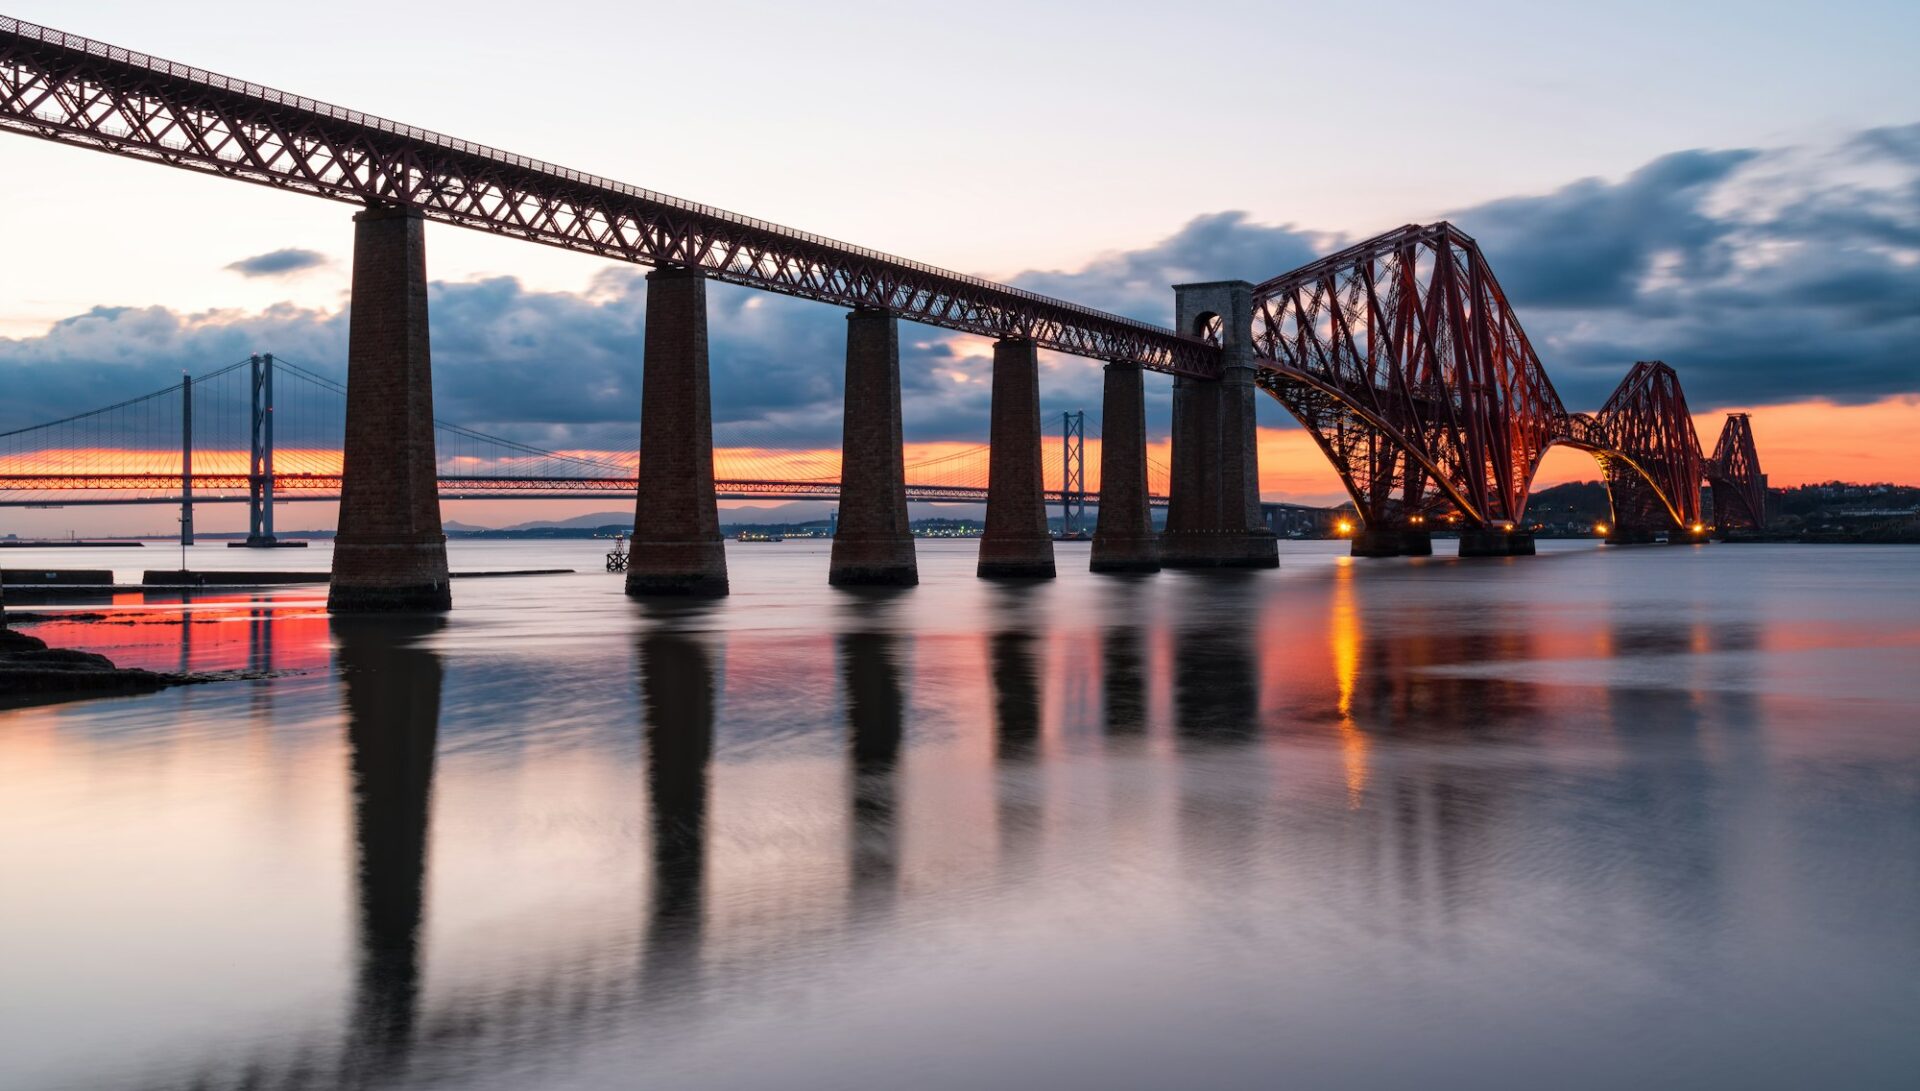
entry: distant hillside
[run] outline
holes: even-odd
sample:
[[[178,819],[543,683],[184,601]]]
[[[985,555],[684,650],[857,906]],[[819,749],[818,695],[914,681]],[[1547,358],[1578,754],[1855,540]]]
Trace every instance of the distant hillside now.
[[[1582,481],[1557,485],[1532,492],[1526,511],[1530,519],[1551,524],[1590,524],[1603,521],[1611,517],[1611,510],[1605,483],[1598,481]]]

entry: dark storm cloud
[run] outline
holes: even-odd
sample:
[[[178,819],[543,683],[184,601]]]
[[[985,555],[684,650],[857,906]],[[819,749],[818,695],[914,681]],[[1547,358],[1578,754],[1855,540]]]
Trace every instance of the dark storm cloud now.
[[[295,248],[286,248],[243,259],[229,264],[224,268],[247,277],[264,277],[279,276],[307,270],[326,264],[328,260],[325,255],[315,251]]]
[[[1451,216],[1477,238],[1568,404],[1582,409],[1596,406],[1634,359],[1662,358],[1677,367],[1695,408],[1826,398],[1851,403],[1920,390],[1920,125],[1862,132],[1831,152],[1690,151],[1663,157],[1617,183],[1583,180],[1546,195],[1489,202]]]
[[[1171,236],[1148,248],[1102,255],[1076,272],[1027,272],[1014,278],[1015,285],[1141,320],[1169,326],[1172,321],[1172,284],[1231,279],[1262,280],[1311,261],[1331,248],[1332,236],[1303,232],[1290,227],[1252,223],[1245,212],[1231,211],[1198,216]]]
[[[1449,217],[1478,239],[1516,307],[1609,308],[1631,303],[1656,260],[1667,253],[1681,256],[1684,276],[1710,276],[1724,271],[1732,256],[1727,244],[1729,224],[1706,213],[1701,204],[1714,187],[1759,153],[1688,151],[1662,157],[1616,184],[1588,178],[1547,195],[1497,200]]]
[[[183,371],[201,375],[259,352],[277,352],[300,360],[326,362],[345,358],[346,316],[282,305],[254,315],[240,316],[222,312],[186,315],[158,307],[100,307],[57,322],[44,336],[0,340],[0,377],[9,394],[0,407],[0,430],[16,428],[96,408],[176,384]]]
[[[1635,359],[1662,358],[1679,368],[1694,408],[1827,397],[1856,401],[1920,389],[1920,125],[1861,132],[1831,150],[1687,151],[1661,157],[1617,181],[1583,180],[1542,195],[1501,199],[1459,211],[1451,217],[1479,240],[1569,406],[1595,408]],[[643,271],[617,266],[579,293],[531,291],[513,278],[433,284],[431,299],[437,415],[542,446],[627,449],[637,440],[645,291]],[[0,429],[46,420],[168,385],[186,368],[199,374],[254,352],[271,351],[337,377],[344,369],[347,316],[284,306],[253,315],[183,315],[157,308],[102,307],[60,322],[43,336],[0,341],[0,376],[10,396],[0,407]],[[716,436],[722,442],[828,446],[839,442],[845,313],[832,307],[715,283],[709,297]],[[1157,323],[1169,322],[1173,283],[1227,278],[1264,279],[1352,241],[1224,212],[1200,216],[1154,245],[1102,255],[1076,271],[1031,271],[1013,279],[1023,287]],[[988,342],[906,323],[900,327],[908,439],[983,441],[987,430]],[[1043,405],[1052,422],[1061,409],[1087,408],[1096,434],[1102,373],[1095,362],[1044,354]],[[1149,383],[1150,427],[1164,429],[1168,384]]]

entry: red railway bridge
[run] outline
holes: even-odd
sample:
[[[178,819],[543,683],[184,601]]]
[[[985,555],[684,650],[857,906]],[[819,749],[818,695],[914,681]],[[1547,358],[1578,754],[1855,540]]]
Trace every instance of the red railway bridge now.
[[[356,204],[345,438],[330,606],[339,611],[443,609],[451,605],[438,503],[423,222],[434,220],[649,266],[636,533],[626,587],[630,594],[725,594],[727,578],[716,509],[707,349],[706,282],[716,279],[848,308],[840,522],[829,575],[833,583],[912,583],[918,580],[906,515],[897,325],[901,319],[994,338],[986,526],[977,569],[982,576],[1051,577],[1055,565],[1045,520],[1037,352],[1042,348],[1105,361],[1102,491],[1091,564],[1096,570],[1274,566],[1278,555],[1259,504],[1255,395],[1263,389],[1303,423],[1333,463],[1365,521],[1356,554],[1426,553],[1435,520],[1459,526],[1462,556],[1532,553],[1524,506],[1542,455],[1557,443],[1592,452],[1607,472],[1617,539],[1697,540],[1702,533],[1700,482],[1710,481],[1721,520],[1764,518],[1764,483],[1747,421],[1736,417],[1704,458],[1673,369],[1640,362],[1597,414],[1566,411],[1477,245],[1450,224],[1406,226],[1262,283],[1220,281],[1176,286],[1173,330],[777,225],[43,27],[0,17],[0,130]],[[1166,533],[1155,535],[1149,516],[1143,385],[1145,371],[1173,376],[1172,460]]]

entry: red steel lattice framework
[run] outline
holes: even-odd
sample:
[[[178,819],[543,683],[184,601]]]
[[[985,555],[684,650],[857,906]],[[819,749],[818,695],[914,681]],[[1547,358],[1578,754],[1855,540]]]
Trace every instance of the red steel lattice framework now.
[[[1449,223],[1413,225],[1376,237],[1256,286],[1254,293],[1254,345],[1265,366],[1260,384],[1304,424],[1333,461],[1369,526],[1393,525],[1454,507],[1475,524],[1516,523],[1524,516],[1528,485],[1545,450],[1564,429],[1565,411],[1476,244]]]
[[[1206,378],[1222,373],[1219,348],[1160,327],[692,202],[9,18],[0,17],[0,129],[347,202],[410,207],[431,219],[650,266],[697,267],[719,280],[849,307],[880,307],[917,322],[992,337],[1021,337],[1058,351],[1099,359],[1136,361],[1150,370]]]
[[[1439,514],[1456,514],[1471,526],[1523,526],[1530,487],[1545,451],[1559,443],[1593,452],[1606,471],[1617,522],[1650,527],[1693,527],[1700,519],[1699,483],[1707,470],[1677,377],[1664,362],[1638,362],[1597,415],[1568,413],[1477,244],[1453,224],[1404,226],[1265,282],[1254,288],[1254,345],[1262,369],[1257,382],[1302,423],[1329,457],[1369,528],[1405,527]],[[1752,473],[1730,467],[1727,480],[1750,481]]]
[[[1711,490],[1716,528],[1721,532],[1765,529],[1767,522],[1767,479],[1761,468],[1748,413],[1735,413],[1728,416],[1706,468]]]
[[[1695,528],[1701,523],[1700,486],[1705,468],[1687,404],[1676,373],[1662,361],[1637,361],[1596,416],[1606,446],[1591,447],[1605,469],[1614,522],[1618,526]]]

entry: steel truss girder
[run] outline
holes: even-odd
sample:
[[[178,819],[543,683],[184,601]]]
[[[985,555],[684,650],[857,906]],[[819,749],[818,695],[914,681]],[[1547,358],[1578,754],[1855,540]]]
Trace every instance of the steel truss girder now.
[[[715,279],[847,307],[882,308],[912,321],[989,337],[1030,339],[1045,348],[1096,359],[1133,361],[1150,370],[1203,378],[1219,377],[1222,367],[1219,348],[1160,327],[643,189],[12,19],[0,17],[0,129],[135,158],[354,203],[413,208],[430,219],[649,266],[699,268]]]
[[[1531,480],[1543,454],[1566,430],[1566,412],[1475,241],[1445,222],[1392,231],[1258,285],[1254,292],[1254,342],[1261,366],[1277,376],[1267,387],[1286,404],[1285,390],[1309,384],[1343,403],[1346,408],[1289,405],[1329,455],[1368,523],[1393,523],[1453,506],[1475,525],[1516,524],[1523,520]],[[1360,439],[1349,434],[1364,421],[1378,434]]]
[[[1728,415],[1713,452],[1706,462],[1706,473],[1712,489],[1715,524],[1719,531],[1764,529],[1767,524],[1767,479],[1761,468],[1748,414],[1736,413]]]
[[[1388,422],[1361,406],[1362,399],[1289,371],[1265,369],[1258,372],[1255,383],[1289,411],[1307,430],[1337,471],[1367,527],[1400,525],[1457,508],[1464,510],[1464,501],[1450,491],[1449,484],[1423,454]]]
[[[1455,508],[1469,523],[1523,525],[1530,486],[1547,449],[1565,444],[1594,454],[1607,476],[1617,522],[1693,526],[1700,518],[1699,483],[1703,474],[1717,474],[1740,492],[1729,506],[1764,509],[1764,486],[1749,432],[1731,422],[1713,461],[1703,460],[1678,378],[1664,362],[1638,362],[1598,414],[1568,414],[1475,241],[1443,221],[1390,231],[1258,285],[1254,292],[1254,339],[1263,387],[1291,411],[1326,453],[1368,525],[1397,525]]]
[[[1691,528],[1701,521],[1700,484],[1706,471],[1687,403],[1675,371],[1662,361],[1637,361],[1595,417],[1607,440],[1607,449],[1602,454],[1616,526]]]

